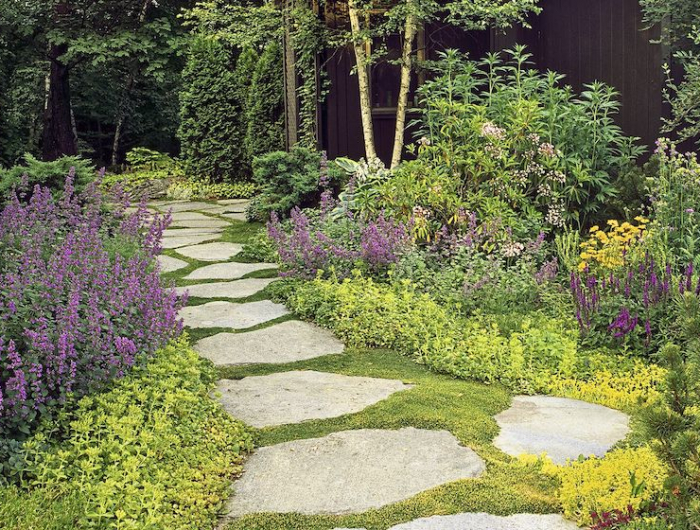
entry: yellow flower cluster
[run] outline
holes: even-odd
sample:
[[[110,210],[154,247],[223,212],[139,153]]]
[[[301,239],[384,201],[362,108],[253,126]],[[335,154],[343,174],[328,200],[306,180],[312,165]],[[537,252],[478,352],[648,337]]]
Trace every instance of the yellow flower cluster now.
[[[583,270],[587,267],[598,266],[610,270],[618,268],[626,264],[626,258],[630,251],[644,236],[648,219],[639,216],[635,218],[636,224],[628,222],[619,223],[616,219],[607,221],[608,228],[602,230],[598,225],[591,227],[589,239],[580,244],[581,250],[579,265],[579,270]]]
[[[549,382],[548,392],[555,395],[586,401],[621,410],[629,411],[635,409],[641,403],[651,404],[659,400],[660,394],[657,388],[666,376],[666,370],[656,365],[637,361],[631,370],[618,373],[605,369],[596,371],[595,375],[590,379],[585,381],[574,377],[555,377]]]
[[[546,462],[542,468],[542,473],[556,477],[562,482],[558,494],[566,517],[575,520],[582,526],[588,526],[592,523],[591,513],[609,512],[616,509],[625,510],[629,504],[635,509],[639,509],[642,504],[651,500],[662,490],[667,471],[663,464],[649,447],[615,449],[602,458],[592,457],[586,460],[572,462],[564,466],[558,466]],[[645,487],[634,489],[643,483]]]

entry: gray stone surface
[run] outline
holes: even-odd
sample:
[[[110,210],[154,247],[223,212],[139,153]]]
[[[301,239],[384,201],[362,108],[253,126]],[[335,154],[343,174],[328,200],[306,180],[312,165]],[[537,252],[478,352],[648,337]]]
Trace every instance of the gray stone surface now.
[[[277,280],[277,278],[261,279],[251,278],[249,279],[238,280],[227,282],[219,282],[200,284],[175,288],[179,295],[189,291],[191,297],[208,298],[245,298],[253,295],[261,291],[271,283]]]
[[[226,218],[231,220],[244,222],[247,220],[244,212],[235,212],[231,213],[226,213],[221,215]]]
[[[427,517],[394,526],[388,530],[578,530],[577,525],[556,514],[539,515],[533,514],[518,514],[505,517],[481,513],[465,513],[452,515]]]
[[[577,400],[545,396],[516,396],[510,408],[494,417],[502,430],[494,441],[494,445],[510,455],[533,454],[539,455],[544,452],[557,464],[564,464],[567,459],[575,459],[582,455],[586,457],[593,455],[602,456],[617,442],[623,439],[629,431],[629,419],[626,414],[606,407]]]
[[[219,235],[223,233],[223,228],[213,228],[201,227],[199,228],[170,228],[164,231],[164,237],[180,237],[190,235],[202,235],[215,234]]]
[[[266,363],[277,364],[299,361],[331,354],[341,354],[345,346],[328,331],[308,323],[297,321],[287,321],[267,328],[243,333],[220,333],[196,342],[195,348],[202,356],[208,358],[217,366]]]
[[[173,201],[171,202],[164,203],[156,202],[151,204],[163,212],[171,211],[171,213],[197,211],[209,211],[220,207],[213,203],[209,203],[198,201]]]
[[[224,242],[211,243],[180,248],[177,252],[187,257],[203,261],[227,261],[241,252],[243,247],[239,244]]]
[[[352,377],[338,374],[312,371],[292,371],[262,376],[247,377],[240,380],[220,380],[216,389],[221,393],[220,400],[224,407],[232,416],[258,428],[284,424],[297,423],[308,420],[330,418],[358,412],[374,404],[387,398],[392,394],[412,387],[397,380],[381,379],[365,377]]]
[[[180,221],[205,221],[209,220],[213,218],[202,213],[196,212],[177,212],[171,214],[171,218],[173,222]]]
[[[215,233],[211,234],[197,235],[174,236],[168,235],[168,237],[164,237],[162,243],[162,247],[166,249],[173,249],[198,244],[205,242],[214,240],[219,238],[221,234]]]
[[[172,257],[164,255],[159,255],[157,259],[160,265],[160,270],[164,273],[173,272],[179,270],[188,266],[189,264],[182,260]]]
[[[470,449],[459,445],[458,440],[447,431],[435,431],[405,428],[398,430],[356,430],[333,433],[322,438],[293,441],[261,448],[248,459],[243,477],[234,484],[235,493],[227,505],[231,516],[263,512],[316,514],[329,513],[333,514],[361,512],[407,499],[421,492],[451,481],[479,477],[486,469],[480,457]]]
[[[263,270],[275,269],[277,266],[274,264],[262,263],[220,263],[202,267],[195,270],[184,279],[189,280],[225,280],[238,279],[252,272]]]
[[[209,218],[207,219],[183,220],[171,222],[170,228],[226,228],[231,224],[223,219]]]
[[[225,199],[218,201],[218,204],[225,205],[225,206],[238,205],[242,205],[246,206],[250,203],[250,199],[242,199],[238,198],[240,199]]]
[[[268,300],[241,304],[221,301],[210,302],[202,305],[183,308],[179,314],[185,325],[194,328],[224,328],[243,329],[255,326],[289,314],[289,312],[283,305],[274,303]]]

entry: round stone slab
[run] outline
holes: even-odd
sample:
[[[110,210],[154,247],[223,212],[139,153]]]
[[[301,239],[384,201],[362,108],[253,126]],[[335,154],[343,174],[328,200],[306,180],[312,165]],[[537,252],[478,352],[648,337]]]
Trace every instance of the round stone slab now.
[[[484,513],[465,513],[453,515],[426,517],[392,527],[388,530],[577,530],[578,526],[570,521],[566,521],[562,516],[554,514],[541,515],[531,514],[518,514],[505,517],[492,515]]]
[[[168,256],[164,255],[159,255],[157,259],[159,263],[161,272],[166,273],[173,272],[179,270],[188,266],[189,264],[182,260]]]
[[[263,279],[251,278],[227,282],[219,282],[200,284],[176,288],[177,293],[181,295],[188,291],[190,297],[209,298],[245,298],[256,294],[273,282],[278,280],[275,278]]]
[[[178,249],[178,253],[190,258],[202,261],[225,261],[230,259],[238,254],[242,251],[242,245],[233,243],[223,242],[217,242],[213,243],[185,247]]]
[[[264,263],[230,263],[222,263],[205,266],[195,270],[183,279],[190,280],[225,280],[238,279],[252,272],[263,270],[274,269],[278,266],[274,264]]]
[[[264,427],[294,423],[315,419],[332,418],[361,411],[365,408],[387,398],[392,394],[412,387],[397,380],[393,380],[364,377],[352,377],[338,374],[313,371],[292,371],[263,376],[247,377],[241,380],[222,380],[218,382],[217,387],[221,394],[220,400],[225,410],[233,416],[255,427]]]
[[[278,364],[299,361],[332,354],[341,354],[345,346],[328,331],[309,323],[297,321],[287,321],[267,328],[243,333],[220,333],[196,342],[195,349],[198,353],[218,366],[267,363]]]
[[[184,325],[193,328],[224,328],[243,329],[255,326],[289,314],[289,312],[283,305],[274,303],[268,300],[242,304],[220,301],[207,303],[202,305],[183,308],[178,315],[184,320]]]
[[[569,459],[577,459],[581,454],[585,457],[593,455],[601,457],[617,442],[623,439],[629,431],[629,417],[625,414],[606,407],[577,400],[547,396],[516,396],[510,408],[494,417],[502,430],[494,441],[494,445],[510,455],[533,454],[538,455],[544,452],[557,464],[564,464]]]
[[[292,441],[259,449],[248,461],[242,478],[234,484],[235,493],[228,503],[228,510],[232,516],[263,512],[315,514],[336,514],[360,512],[398,502],[447,482],[478,477],[485,471],[485,464],[473,450],[459,445],[458,440],[449,432],[406,428],[398,430],[356,430],[333,433],[322,438]]]
[[[162,241],[162,247],[165,249],[173,249],[181,247],[193,245],[217,239],[221,236],[218,232],[211,234],[189,235],[176,236],[166,235],[169,237],[164,237]]]

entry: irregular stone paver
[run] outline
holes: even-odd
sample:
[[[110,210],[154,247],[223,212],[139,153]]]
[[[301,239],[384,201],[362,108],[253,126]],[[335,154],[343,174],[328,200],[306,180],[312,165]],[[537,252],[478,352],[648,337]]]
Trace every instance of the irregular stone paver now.
[[[246,219],[246,214],[243,212],[236,212],[232,213],[226,213],[222,215],[224,217],[232,220],[244,222],[248,219]]]
[[[578,530],[577,524],[564,520],[562,516],[554,514],[543,515],[527,514],[518,514],[505,517],[481,513],[465,513],[453,515],[426,517],[391,527],[389,530]]]
[[[164,231],[164,237],[179,237],[191,235],[203,235],[214,234],[219,235],[223,233],[223,228],[213,228],[201,227],[199,228],[170,228]]]
[[[214,218],[198,212],[177,212],[171,214],[172,221],[206,221]]]
[[[275,278],[263,279],[252,278],[227,282],[219,282],[193,285],[185,287],[179,287],[175,290],[181,295],[188,291],[191,297],[208,298],[245,298],[253,295],[261,291],[271,283],[278,280]]]
[[[169,226],[172,228],[224,228],[230,226],[229,222],[219,219],[211,218],[206,219],[184,220],[179,221],[175,221]]]
[[[629,419],[626,414],[598,405],[571,399],[546,396],[516,396],[510,408],[494,417],[502,430],[494,441],[494,445],[513,457],[524,453],[538,455],[545,451],[556,464],[563,464],[568,459],[575,459],[582,455],[586,457],[591,455],[602,456],[617,442],[623,439],[629,431]]]
[[[451,481],[477,477],[485,471],[485,464],[473,450],[459,445],[458,440],[447,431],[435,431],[406,428],[398,430],[353,430],[334,433],[322,438],[292,441],[259,449],[248,461],[242,478],[234,484],[235,492],[228,505],[231,514],[235,516],[251,513],[265,512],[315,514],[360,512],[404,500],[418,493]]]
[[[172,201],[174,202],[162,203],[153,203],[152,205],[164,212],[170,211],[173,213],[193,211],[211,211],[209,210],[220,208],[219,206],[213,203],[209,203],[196,201]]]
[[[252,272],[263,270],[274,269],[278,266],[274,264],[264,263],[235,263],[222,263],[205,266],[195,270],[184,279],[189,280],[225,280],[238,279]]]
[[[295,423],[313,419],[332,418],[361,411],[365,408],[387,398],[392,394],[412,387],[397,380],[381,379],[365,377],[352,377],[338,374],[313,371],[291,371],[263,376],[247,377],[241,380],[220,380],[217,386],[223,406],[232,416],[256,427],[263,427]]]
[[[243,333],[220,333],[196,342],[195,349],[198,353],[218,366],[265,363],[278,364],[304,360],[331,354],[341,354],[345,346],[328,331],[308,323],[297,321],[287,321],[267,328]]]
[[[162,243],[162,247],[166,249],[174,249],[201,243],[217,239],[221,236],[217,233],[212,234],[195,235],[177,236],[179,237],[173,236],[164,237]]]
[[[224,242],[211,243],[180,248],[177,252],[185,256],[202,261],[225,261],[230,259],[240,253],[243,247],[239,244]]]
[[[288,310],[282,305],[266,300],[241,304],[221,301],[211,302],[202,305],[183,308],[179,314],[185,325],[194,328],[224,328],[243,329],[255,326],[289,314]]]
[[[167,273],[176,271],[186,267],[190,264],[182,260],[168,256],[164,255],[159,255],[157,259],[160,265],[161,272]]]

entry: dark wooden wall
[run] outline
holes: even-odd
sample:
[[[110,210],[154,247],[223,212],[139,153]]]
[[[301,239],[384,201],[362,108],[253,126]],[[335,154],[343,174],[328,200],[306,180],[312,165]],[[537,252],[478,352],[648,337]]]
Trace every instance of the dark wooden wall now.
[[[457,47],[477,58],[489,50],[499,50],[520,43],[528,45],[538,68],[555,70],[566,75],[565,81],[578,91],[587,83],[597,80],[613,85],[620,93],[622,107],[617,121],[627,134],[640,137],[644,145],[651,146],[658,135],[664,110],[662,94],[663,79],[662,64],[668,60],[662,46],[649,43],[658,35],[659,29],[645,29],[637,0],[539,0],[543,12],[532,20],[532,29],[517,28],[505,34],[482,32],[468,34],[445,26],[433,25],[426,28],[426,45],[429,57],[434,57],[435,50]],[[364,155],[359,108],[359,94],[356,77],[350,74],[355,61],[350,49],[328,51],[324,63],[332,87],[322,110],[321,144],[331,157],[346,156],[356,159]],[[382,160],[389,161],[393,139],[394,119],[392,112],[377,109],[374,114],[377,150]]]

